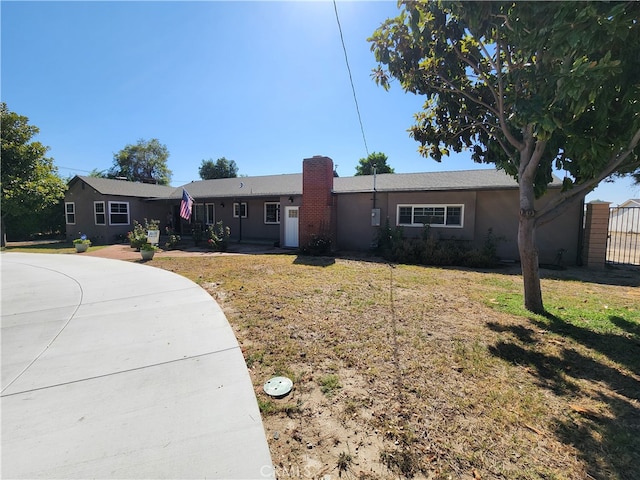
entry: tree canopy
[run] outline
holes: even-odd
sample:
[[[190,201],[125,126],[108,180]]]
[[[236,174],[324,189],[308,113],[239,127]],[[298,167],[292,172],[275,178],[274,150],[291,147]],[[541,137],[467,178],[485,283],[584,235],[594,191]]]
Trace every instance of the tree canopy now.
[[[154,138],[148,141],[141,138],[135,145],[128,144],[114,156],[114,162],[112,167],[108,171],[106,175],[109,178],[125,178],[130,181],[134,181],[148,183],[156,183],[162,185],[169,185],[171,179],[172,173],[167,164],[169,153],[167,147]]]
[[[30,125],[27,117],[8,110],[7,106],[3,101],[0,105],[1,127],[1,200],[2,240],[6,229],[11,230],[25,225],[43,212],[48,211],[63,198],[66,190],[66,184],[59,176],[52,159],[45,156],[49,148],[32,139],[40,132],[37,126]],[[36,233],[20,231],[20,233]]]
[[[202,160],[199,170],[199,174],[202,180],[225,178],[236,178],[238,175],[238,168],[234,160],[229,160],[224,157],[220,157],[215,163],[212,159],[206,160]]]
[[[384,153],[374,152],[367,156],[367,158],[361,158],[358,165],[356,167],[356,171],[355,176],[370,175],[374,174],[374,166],[376,174],[390,173],[394,173],[394,169],[387,164],[388,158]]]
[[[640,2],[403,2],[399,16],[386,21],[368,40],[379,64],[372,74],[376,82],[387,89],[395,78],[404,90],[427,97],[422,112],[417,113],[409,134],[420,143],[419,152],[438,161],[451,150],[458,152],[469,149],[475,162],[492,163],[518,180],[520,216],[518,242],[523,271],[526,308],[539,312],[544,311],[540,289],[535,237],[536,228],[556,217],[610,176],[638,173],[638,145],[640,138],[640,23]],[[545,193],[554,168],[568,172],[562,195],[538,210],[534,200]]]

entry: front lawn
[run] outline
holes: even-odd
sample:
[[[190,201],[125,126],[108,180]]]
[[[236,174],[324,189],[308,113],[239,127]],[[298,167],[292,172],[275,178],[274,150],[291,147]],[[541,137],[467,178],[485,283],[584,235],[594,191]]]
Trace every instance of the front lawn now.
[[[70,242],[25,242],[19,244],[13,243],[2,249],[2,251],[11,252],[37,253],[60,254],[67,254],[76,253],[74,244]],[[88,251],[93,251],[106,247],[104,246],[91,246]]]
[[[576,479],[592,478],[634,479],[640,464],[640,295],[637,272],[596,275],[581,268],[552,273],[565,278],[543,278],[543,293],[549,315],[542,317],[522,310],[521,277],[515,272],[405,266],[359,260],[271,255],[250,255],[207,258],[158,258],[153,265],[179,273],[199,283],[221,304],[238,338],[253,380],[278,477],[321,478],[325,474],[347,478]],[[274,375],[286,375],[294,381],[293,392],[280,400],[265,396],[261,386]]]

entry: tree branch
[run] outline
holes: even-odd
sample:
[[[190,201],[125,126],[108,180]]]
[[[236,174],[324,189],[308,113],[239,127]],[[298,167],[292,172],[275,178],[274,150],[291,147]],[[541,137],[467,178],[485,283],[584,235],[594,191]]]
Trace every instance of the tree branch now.
[[[484,107],[498,118],[500,113],[487,104],[470,95],[456,87],[456,85],[442,74],[438,73],[438,77],[442,80],[442,82],[449,86],[449,89],[433,85],[434,90],[450,93],[452,91],[470,100],[471,101]],[[495,139],[500,145],[507,155],[511,155],[512,152],[509,151],[508,147],[501,138],[500,138],[494,133],[487,129],[487,125],[491,126],[497,130],[504,132],[502,125],[494,125],[489,122],[482,122],[475,118],[464,114],[464,117],[472,121],[472,125],[481,129],[490,137]],[[461,133],[469,129],[468,127],[459,131]],[[514,148],[518,149],[518,146],[512,145]]]
[[[483,107],[487,109],[491,113],[498,117],[500,113],[495,109],[486,103],[460,89],[450,80],[441,74],[437,73],[438,77],[447,85],[451,88],[448,90],[443,88],[437,87],[433,87],[437,90],[441,90],[445,92],[450,92],[452,91]]]
[[[463,129],[459,132],[460,134],[468,130],[472,127],[478,128],[482,130],[490,137],[494,138],[499,144],[503,150],[508,156],[512,153],[508,150],[508,146],[504,143],[505,142],[487,127],[492,127],[493,129],[501,131],[500,125],[495,125],[488,122],[483,123],[465,115],[465,117],[472,121],[472,124],[468,127]]]
[[[485,72],[481,69],[477,67],[477,65],[472,62],[465,56],[461,52],[453,42],[452,45],[457,57],[472,68],[472,69],[478,76],[483,78],[485,83],[491,92],[495,99],[496,97],[496,93],[492,86],[490,85],[487,77]],[[487,59],[491,65],[491,67],[495,70],[495,65],[490,56],[489,57],[487,53]],[[482,42],[478,41],[482,48],[486,55],[486,50],[483,46]]]
[[[500,123],[502,132],[513,147],[520,151],[524,148],[524,144],[520,142],[511,134],[504,116],[504,87],[502,73],[501,54],[501,42],[496,38],[496,60],[494,63],[483,42],[479,41],[481,48],[490,62],[492,67],[496,73],[496,78],[498,85],[498,94],[493,96],[495,97],[498,107],[498,116]]]
[[[546,146],[547,141],[535,140],[535,146],[530,158],[525,167],[525,175],[533,177],[535,176],[535,172],[538,167]],[[534,138],[532,135],[532,139]]]
[[[591,191],[602,181],[614,173],[628,158],[633,152],[640,142],[640,129],[638,129],[633,136],[625,150],[612,154],[605,168],[595,177],[563,193],[544,207],[539,213],[536,219],[536,225],[543,225],[551,221],[563,212],[568,207],[583,198]]]

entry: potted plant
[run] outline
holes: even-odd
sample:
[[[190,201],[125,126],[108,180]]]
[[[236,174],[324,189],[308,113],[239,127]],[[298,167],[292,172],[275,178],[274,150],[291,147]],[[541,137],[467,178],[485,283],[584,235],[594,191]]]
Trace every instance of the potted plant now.
[[[133,224],[134,222],[134,229],[127,234],[128,240],[129,238],[131,248],[138,250],[140,250],[140,247],[142,244],[147,242],[146,232],[144,231],[144,227],[134,219]]]
[[[128,232],[127,236],[130,242],[130,246],[138,251],[140,250],[141,245],[145,243],[149,243],[149,231],[159,231],[159,220],[147,220],[145,217],[144,221],[144,225],[140,224],[137,220],[133,220],[134,225],[134,229],[132,231]]]
[[[142,259],[145,261],[150,260],[153,258],[154,254],[157,249],[157,247],[149,243],[143,243],[140,247],[140,251]]]
[[[86,251],[91,244],[91,241],[87,238],[86,234],[82,234],[79,238],[73,240],[73,243],[76,249],[77,254],[78,253],[82,253]]]

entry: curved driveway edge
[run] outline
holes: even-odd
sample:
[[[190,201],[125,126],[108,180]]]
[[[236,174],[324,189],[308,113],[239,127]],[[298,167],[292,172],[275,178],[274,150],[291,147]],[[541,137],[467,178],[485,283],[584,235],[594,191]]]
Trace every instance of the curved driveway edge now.
[[[188,279],[164,270],[127,262],[75,255],[1,253],[0,260],[2,279],[2,478],[223,478],[236,479],[273,478],[273,468],[255,395],[241,350],[222,310],[209,294]]]

